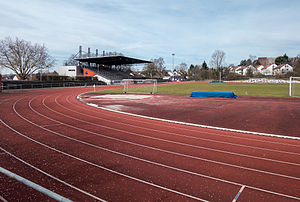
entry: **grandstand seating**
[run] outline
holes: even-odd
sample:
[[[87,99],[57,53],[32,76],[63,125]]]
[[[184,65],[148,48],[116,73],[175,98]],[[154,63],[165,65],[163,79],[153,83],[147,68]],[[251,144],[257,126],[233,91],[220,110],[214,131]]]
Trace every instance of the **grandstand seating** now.
[[[125,72],[115,70],[111,69],[102,69],[102,68],[98,70],[99,69],[91,68],[86,68],[105,78],[111,80],[118,80],[127,79],[131,79],[134,77],[129,74]]]

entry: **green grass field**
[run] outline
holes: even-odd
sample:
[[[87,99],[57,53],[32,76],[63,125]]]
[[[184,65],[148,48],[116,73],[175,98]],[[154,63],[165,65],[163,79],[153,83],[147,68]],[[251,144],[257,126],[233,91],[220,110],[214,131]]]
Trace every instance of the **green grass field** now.
[[[247,83],[200,83],[194,82],[196,83],[182,83],[166,85],[166,84],[157,86],[158,90],[157,94],[183,94],[188,95],[192,93],[190,92],[197,91],[233,91],[236,95],[241,96],[252,96],[275,97],[289,97],[289,84],[277,84]],[[106,90],[102,91],[98,91],[98,93],[123,93],[123,87],[122,89]],[[150,89],[145,87],[139,87],[131,91],[140,92],[144,92],[146,93],[145,89]]]

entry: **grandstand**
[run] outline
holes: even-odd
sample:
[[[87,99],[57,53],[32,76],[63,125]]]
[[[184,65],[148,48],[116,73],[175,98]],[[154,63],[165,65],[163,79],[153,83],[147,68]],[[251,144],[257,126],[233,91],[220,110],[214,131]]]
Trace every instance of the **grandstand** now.
[[[83,72],[84,76],[90,76],[97,77],[99,81],[102,81],[106,83],[106,84],[119,83],[116,81],[120,81],[124,79],[127,79],[136,78],[128,73],[118,70],[116,70],[112,68],[111,69],[107,68],[99,68],[87,67],[83,67]]]
[[[79,62],[79,66],[83,71],[83,76],[92,76],[97,77],[99,81],[102,81],[108,84],[111,84],[115,82],[113,81],[120,81],[124,79],[131,79],[136,78],[135,76],[131,75],[130,74],[120,70],[122,65],[140,64],[151,63],[150,61],[142,60],[121,55],[112,55],[106,56],[104,52],[102,56],[98,56],[98,52],[96,49],[96,56],[92,57],[90,57],[90,53],[89,51],[87,57],[82,57],[81,48],[80,46],[79,53],[79,58],[75,58],[73,59]]]

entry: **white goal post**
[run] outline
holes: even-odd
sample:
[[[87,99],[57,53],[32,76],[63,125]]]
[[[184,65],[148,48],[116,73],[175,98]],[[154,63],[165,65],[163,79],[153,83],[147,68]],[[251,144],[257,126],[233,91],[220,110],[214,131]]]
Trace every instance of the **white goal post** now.
[[[123,79],[122,81],[123,87],[124,85],[123,93],[128,93],[145,94],[153,94],[157,93],[157,80],[155,79]]]
[[[290,77],[289,86],[289,95],[292,97],[300,97],[300,77]]]

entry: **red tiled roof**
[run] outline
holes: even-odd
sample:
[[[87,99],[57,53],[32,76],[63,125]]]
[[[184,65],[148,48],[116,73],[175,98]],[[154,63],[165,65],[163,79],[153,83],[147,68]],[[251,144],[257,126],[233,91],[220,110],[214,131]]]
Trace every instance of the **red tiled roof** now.
[[[271,65],[268,65],[263,68],[262,69],[262,70],[266,69],[272,65],[274,64],[269,64]]]
[[[273,69],[279,69],[287,64],[282,64],[277,66]]]

